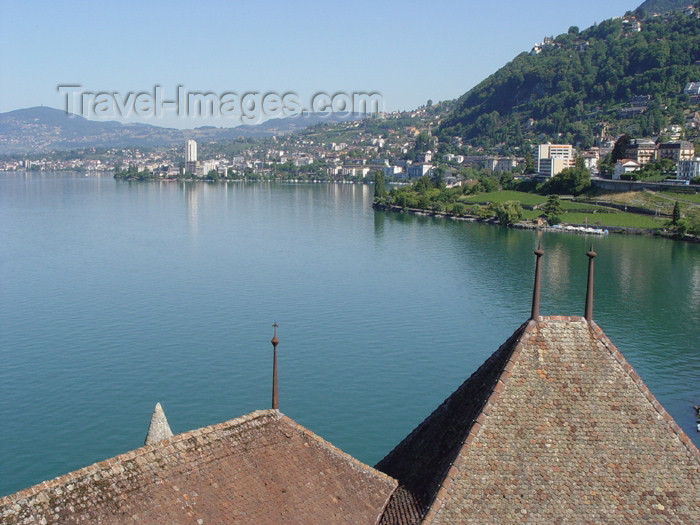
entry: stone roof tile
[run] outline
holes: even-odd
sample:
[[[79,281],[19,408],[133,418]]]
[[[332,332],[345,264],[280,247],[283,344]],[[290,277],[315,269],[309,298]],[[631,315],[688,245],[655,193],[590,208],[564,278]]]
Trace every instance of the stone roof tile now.
[[[0,499],[0,524],[51,523],[97,523],[108,525],[167,523],[172,524],[190,523],[319,524],[339,523],[376,525],[396,484],[394,480],[352,458],[276,411],[268,410],[253,413],[234,420],[178,435],[93,465]]]
[[[469,379],[377,466],[401,482],[384,516],[383,524],[439,524],[525,521],[529,522],[700,523],[700,454],[598,326],[579,317],[552,316],[539,318],[524,325]],[[412,499],[416,501],[411,520],[398,504]],[[510,375],[500,373],[509,367]]]

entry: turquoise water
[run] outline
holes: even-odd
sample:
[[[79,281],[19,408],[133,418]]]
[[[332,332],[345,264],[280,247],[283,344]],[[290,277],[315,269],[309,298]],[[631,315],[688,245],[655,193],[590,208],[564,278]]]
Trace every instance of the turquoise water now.
[[[583,314],[589,237],[560,234],[543,234],[439,219],[374,212],[370,207],[373,187],[347,184],[131,183],[114,181],[110,175],[38,174],[0,174],[0,496],[142,445],[154,404],[160,400],[175,433],[231,419],[270,405],[272,322],[279,323],[280,408],[285,414],[366,463],[374,464],[450,393],[529,316],[535,247],[540,238],[544,246],[541,314]],[[654,238],[614,236],[597,239],[595,319],[689,436],[699,445],[692,406],[700,401],[700,246]]]

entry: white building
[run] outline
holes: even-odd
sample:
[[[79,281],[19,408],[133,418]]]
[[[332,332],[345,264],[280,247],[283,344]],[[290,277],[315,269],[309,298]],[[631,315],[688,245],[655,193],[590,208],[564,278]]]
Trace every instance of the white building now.
[[[622,175],[639,170],[641,168],[641,164],[631,159],[622,159],[618,160],[614,168],[613,176],[613,180],[620,180]]]
[[[185,141],[185,169],[187,173],[195,174],[197,171],[197,143],[194,139],[189,139]]]
[[[482,162],[483,162],[482,166],[487,169],[495,173],[500,173],[512,171],[517,164],[517,160],[513,157],[485,157]]]
[[[598,168],[600,156],[600,152],[599,148],[595,147],[587,151],[584,151],[581,155],[585,166],[591,174],[595,174],[599,172]]]
[[[700,177],[700,157],[696,157],[689,160],[680,160],[677,165],[677,179],[681,180],[685,180],[689,181],[696,177]]]
[[[407,167],[406,172],[408,178],[415,178],[430,174],[433,167],[431,164],[425,163],[416,163]]]
[[[189,139],[185,141],[185,162],[197,162],[197,143],[194,139]]]
[[[700,82],[690,82],[685,85],[683,92],[684,94],[693,95],[700,95]]]
[[[399,166],[394,166],[396,165],[392,166],[384,167],[383,169],[385,177],[402,177],[403,173],[403,169]]]
[[[363,165],[343,165],[341,169],[341,175],[345,176],[354,177],[366,177],[370,171],[370,167]]]

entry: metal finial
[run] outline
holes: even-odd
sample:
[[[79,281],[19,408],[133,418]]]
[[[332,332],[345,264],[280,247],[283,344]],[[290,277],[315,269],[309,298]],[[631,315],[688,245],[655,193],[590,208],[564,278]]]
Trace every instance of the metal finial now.
[[[276,351],[279,341],[276,335],[276,329],[278,326],[275,321],[272,326],[273,326],[273,337],[271,340],[273,347],[273,373],[272,396],[272,409],[276,410],[279,408],[278,395],[278,385],[277,362],[277,351]]]
[[[279,341],[276,335],[276,329],[278,326],[276,322],[274,322],[272,326],[273,326],[273,338],[271,339],[271,343],[276,346],[279,342]]]
[[[541,249],[541,241],[539,241],[537,249],[533,252],[536,256],[536,263],[534,284],[533,291],[531,315],[530,319],[535,320],[539,317],[540,288],[540,259],[545,252]]]
[[[588,271],[587,288],[585,306],[585,312],[584,317],[589,323],[592,321],[593,309],[594,272],[594,258],[598,255],[593,249],[593,244],[591,244],[590,249],[586,254],[589,258]]]

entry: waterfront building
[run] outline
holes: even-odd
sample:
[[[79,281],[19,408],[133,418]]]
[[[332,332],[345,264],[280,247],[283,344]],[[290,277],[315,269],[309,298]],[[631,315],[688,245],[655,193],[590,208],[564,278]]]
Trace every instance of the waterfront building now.
[[[187,173],[197,174],[197,143],[194,139],[189,139],[185,141],[185,169]]]
[[[279,412],[276,382],[273,378],[272,407],[220,424],[172,436],[164,414],[157,405],[148,433],[146,446],[0,499],[0,523],[6,525],[35,523],[170,524],[244,523],[249,524],[448,525],[458,523],[572,523],[700,523],[700,453],[593,319],[593,250],[589,251],[588,283],[583,316],[540,316],[540,258],[545,254],[538,246],[531,316],[467,379],[373,468],[346,454]],[[279,341],[275,334],[272,341],[275,351]]]
[[[368,175],[371,169],[369,166],[362,164],[357,164],[355,165],[343,165],[340,171],[340,175],[348,177],[360,177],[364,178]]]
[[[433,166],[431,164],[423,162],[418,162],[406,167],[406,173],[408,178],[417,178],[426,175],[431,175]]]
[[[569,167],[573,167],[575,161],[573,147],[569,144],[551,144],[547,144],[539,145],[537,151],[537,171],[539,175],[549,178],[555,176],[563,170]]]
[[[402,177],[403,175],[403,170],[400,166],[392,165],[393,166],[384,167],[383,169],[385,177]]]

